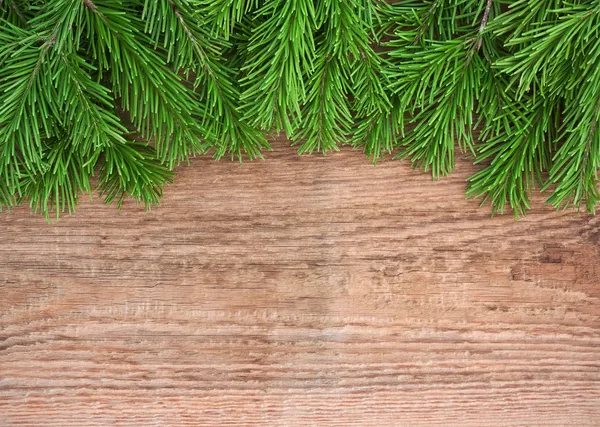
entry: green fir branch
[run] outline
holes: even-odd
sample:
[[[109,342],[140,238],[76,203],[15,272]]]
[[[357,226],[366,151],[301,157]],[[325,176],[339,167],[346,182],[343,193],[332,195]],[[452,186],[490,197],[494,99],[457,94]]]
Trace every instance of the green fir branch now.
[[[128,142],[124,144],[115,144],[104,147],[102,151],[102,157],[99,162],[99,190],[101,195],[105,197],[105,203],[111,203],[116,200],[119,208],[127,196],[132,197],[137,201],[144,204],[148,210],[151,204],[159,204],[162,194],[162,189],[165,184],[172,182],[173,173],[157,159],[157,154],[152,147],[140,143]]]
[[[33,212],[44,214],[48,221],[51,212],[55,211],[57,220],[61,212],[66,212],[70,214],[74,212],[79,200],[80,193],[87,193],[91,192],[90,178],[93,172],[92,167],[80,153],[71,151],[71,142],[67,136],[47,141],[43,154],[44,164],[48,166],[42,172],[24,174],[21,185],[23,199],[28,200]]]
[[[188,74],[195,73],[194,87],[200,89],[200,98],[205,104],[203,126],[216,137],[215,155],[218,159],[229,152],[233,158],[241,158],[244,152],[250,159],[261,157],[260,150],[264,148],[270,148],[262,132],[254,128],[242,117],[237,104],[240,97],[240,93],[234,81],[235,73],[220,60],[228,44],[223,40],[218,39],[203,29],[204,22],[195,17],[189,3],[184,0],[146,0],[144,7],[145,29],[157,43],[167,47],[167,61],[174,64],[174,68]]]
[[[86,0],[88,30],[90,39],[94,41],[92,51],[103,67],[110,70],[110,84],[121,105],[128,113],[135,127],[147,141],[153,143],[160,158],[170,169],[193,154],[206,152],[207,148],[206,140],[213,141],[215,137],[204,127],[199,119],[206,114],[195,92],[184,84],[182,78],[166,65],[166,58],[157,51],[152,49],[152,40],[140,31],[145,25],[134,9],[117,0]]]
[[[234,33],[235,26],[242,22],[245,16],[259,8],[261,0],[196,0],[191,2],[205,17],[206,22],[212,23],[212,30],[218,34],[222,34],[227,41]]]
[[[322,36],[318,39],[315,66],[308,83],[310,89],[299,123],[296,127],[299,131],[291,138],[296,141],[303,141],[298,151],[301,153],[317,151],[325,152],[338,149],[338,143],[343,143],[351,131],[353,120],[348,96],[352,88],[350,81],[354,65],[362,53],[357,47],[360,40],[368,40],[368,30],[361,20],[361,2],[357,0],[329,0],[321,3],[317,13],[318,20],[322,23]]]
[[[313,36],[316,26],[316,12],[312,0],[291,0],[283,2],[276,0],[266,0],[261,8],[256,12],[256,16],[265,18],[264,22],[254,28],[247,46],[247,60],[241,70],[245,73],[241,79],[243,90],[241,98],[244,116],[252,125],[268,131],[274,129],[278,131],[284,129],[289,136],[294,134],[293,117],[301,117],[301,106],[306,101],[305,76],[310,75],[313,69],[315,47]]]
[[[595,99],[573,100],[567,107],[568,114],[565,118],[565,125],[561,138],[564,142],[554,157],[549,179],[546,187],[555,186],[548,200],[555,208],[566,207],[572,204],[578,208],[584,203],[589,212],[595,212],[595,207],[600,200],[600,192],[598,188],[598,171],[600,167],[600,93],[597,86],[595,92]]]
[[[507,126],[482,143],[479,148],[478,162],[489,161],[489,165],[469,178],[469,187],[466,194],[470,197],[483,197],[482,202],[490,201],[494,212],[503,213],[507,203],[517,217],[524,214],[530,207],[530,194],[534,187],[544,182],[543,173],[548,171],[551,165],[553,140],[557,137],[555,127],[560,111],[557,102],[539,97],[529,97],[526,101],[515,101],[516,105],[511,105],[504,114],[509,117]]]
[[[265,133],[284,131],[302,153],[334,151],[347,142],[377,162],[388,152],[432,173],[437,179],[454,168],[455,156],[473,157],[481,169],[469,178],[468,195],[491,203],[494,214],[510,207],[517,217],[526,214],[535,187],[548,192],[548,202],[557,208],[573,206],[593,212],[600,201],[598,174],[600,163],[600,0],[411,0],[387,2],[383,0],[41,0],[0,0],[0,210],[28,201],[33,210],[47,216],[74,211],[81,194],[94,192],[93,183],[106,200],[121,205],[128,196],[148,206],[159,202],[165,185],[172,180],[172,169],[193,155],[211,152],[215,158],[261,158],[261,151],[269,146]]]

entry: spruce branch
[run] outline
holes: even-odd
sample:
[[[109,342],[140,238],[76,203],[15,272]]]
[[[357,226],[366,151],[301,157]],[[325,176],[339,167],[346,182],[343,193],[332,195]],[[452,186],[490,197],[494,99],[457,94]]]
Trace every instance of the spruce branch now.
[[[580,207],[584,202],[589,211],[593,211],[600,198],[597,181],[600,147],[597,125],[600,94],[599,80],[600,52],[600,2],[596,0],[585,4],[561,5],[549,13],[535,9],[528,14],[536,14],[539,21],[528,31],[522,31],[516,36],[511,36],[505,44],[515,50],[496,61],[497,70],[510,77],[512,83],[516,88],[516,98],[522,97],[533,88],[540,88],[536,91],[545,98],[561,97],[566,105],[561,133],[556,137],[563,142],[553,158],[549,178],[543,189],[554,188],[547,201],[557,208],[571,204]]]
[[[252,35],[246,47],[248,58],[241,70],[245,73],[241,79],[243,90],[241,97],[243,115],[251,124],[264,130],[285,130],[289,136],[295,132],[291,117],[301,117],[301,105],[306,101],[305,76],[310,75],[313,69],[315,47],[313,37],[317,25],[313,0],[291,0],[283,2],[276,0],[266,0],[263,6],[256,12],[256,16],[266,20],[252,30]]]
[[[42,154],[42,141],[44,134],[40,128],[49,129],[54,125],[47,120],[48,115],[39,112],[48,110],[47,98],[39,95],[45,82],[43,81],[47,74],[43,72],[44,60],[49,45],[37,46],[38,37],[6,22],[2,23],[5,29],[0,35],[0,42],[6,47],[0,55],[0,118],[0,148],[2,155],[0,172],[10,189],[18,189],[18,178],[21,172],[21,159],[28,170],[39,170],[43,169]]]
[[[351,78],[352,90],[351,94],[353,99],[352,107],[358,117],[371,114],[377,111],[388,110],[391,106],[388,89],[389,83],[384,75],[383,58],[374,50],[374,46],[379,42],[378,33],[382,30],[374,25],[376,21],[378,26],[383,22],[382,11],[382,3],[365,0],[358,3],[358,18],[362,17],[362,21],[357,19],[361,26],[353,25],[357,28],[353,31],[352,43],[353,47],[353,57]]]
[[[69,125],[72,138],[73,149],[79,149],[84,153],[115,144],[125,144],[125,136],[128,132],[113,109],[114,101],[111,96],[108,88],[92,80],[88,72],[95,70],[84,59],[74,54],[60,53],[53,70],[57,96],[55,98],[56,105],[52,106],[57,110],[63,128]]]
[[[195,4],[198,8],[206,17],[206,22],[213,22],[213,28],[218,34],[222,34],[227,41],[234,32],[235,25],[240,23],[246,15],[258,8],[261,2],[260,0],[197,0]]]
[[[490,65],[485,58],[490,55],[487,48],[480,52],[484,44],[485,30],[492,8],[492,1],[460,0],[459,6],[449,7],[442,2],[434,1],[430,5],[408,11],[400,6],[389,15],[395,20],[394,25],[393,39],[386,43],[390,65],[386,70],[390,90],[399,98],[399,118],[403,136],[401,143],[403,149],[396,157],[411,159],[413,165],[430,170],[434,179],[447,174],[454,168],[455,144],[463,152],[475,153],[473,135],[475,103],[482,89],[482,77]],[[409,117],[414,126],[404,133],[404,116]],[[430,38],[422,38],[426,30]]]
[[[502,1],[506,6],[504,13],[500,14],[491,22],[490,31],[497,37],[506,37],[506,43],[516,44],[513,39],[518,39],[526,33],[538,27],[543,23],[556,22],[558,15],[556,12],[563,4],[565,0],[520,0],[512,1],[504,0]]]
[[[348,104],[347,94],[350,90],[348,83],[349,76],[347,70],[336,55],[319,55],[315,67],[315,71],[310,82],[311,87],[306,104],[303,109],[303,125],[297,126],[300,130],[293,136],[292,140],[302,140],[303,142],[299,149],[299,153],[311,153],[315,151],[325,152],[338,149],[337,143],[342,142],[350,132],[352,124],[352,116]]]
[[[348,95],[352,89],[350,81],[354,65],[368,47],[368,30],[361,20],[361,2],[356,0],[332,0],[321,4],[321,8],[317,10],[317,15],[322,23],[323,36],[318,40],[317,60],[308,84],[310,88],[307,101],[303,108],[301,122],[296,126],[299,130],[291,139],[304,141],[299,149],[299,153],[318,151],[325,152],[338,149],[336,144],[344,142],[351,131],[353,121]]]
[[[574,100],[567,107],[568,114],[565,118],[565,124],[562,136],[564,142],[554,157],[554,161],[546,189],[552,185],[556,185],[547,201],[556,208],[565,207],[571,204],[579,208],[585,203],[588,212],[595,212],[595,207],[600,200],[600,192],[598,188],[598,171],[600,167],[600,130],[598,124],[600,117],[600,92],[596,89],[596,99],[579,101]]]
[[[408,113],[412,116],[411,121],[416,125],[407,131],[401,143],[404,148],[398,156],[402,158],[411,158],[414,165],[431,171],[434,179],[447,174],[454,168],[454,148],[456,142],[462,151],[473,151],[474,141],[472,133],[475,96],[479,89],[481,62],[480,57],[470,54],[474,42],[462,37],[444,42],[432,42],[426,49],[416,46],[407,46],[401,50],[392,51],[388,54],[393,58],[408,61],[402,68],[396,68],[388,72],[390,87],[399,97],[401,122],[402,128],[404,115]],[[430,67],[433,62],[437,67]]]
[[[516,105],[512,105],[503,114],[509,117],[507,127],[483,142],[478,151],[478,162],[491,159],[490,164],[470,177],[467,197],[483,197],[482,203],[490,200],[494,214],[498,212],[503,213],[507,202],[516,216],[524,215],[529,206],[530,194],[536,183],[543,183],[543,173],[550,168],[552,156],[552,142],[557,137],[555,128],[560,112],[555,100],[546,100],[539,96],[529,98],[525,101],[515,101]],[[517,108],[520,114],[514,114]]]
[[[92,192],[93,175],[98,175],[97,187],[107,202],[121,204],[128,195],[147,206],[159,202],[163,186],[172,179],[171,169],[194,153],[212,152],[215,157],[256,158],[268,144],[263,133],[284,130],[303,152],[335,150],[347,141],[365,152],[375,162],[390,151],[439,177],[452,171],[457,149],[467,156],[474,154],[482,169],[469,179],[468,195],[491,202],[494,213],[510,207],[518,217],[527,211],[534,187],[550,192],[548,202],[557,208],[572,205],[593,211],[599,202],[598,173],[600,159],[600,0],[452,0],[408,0],[388,2],[381,0],[143,0],[0,0],[0,209],[28,201],[33,209],[49,218],[52,211],[72,213],[81,194]]]
[[[116,200],[119,208],[123,202],[126,196],[131,196],[137,201],[143,203],[148,210],[151,204],[158,204],[162,196],[162,187],[167,183],[172,182],[173,173],[164,165],[157,160],[157,155],[153,148],[146,145],[132,142],[128,142],[124,144],[115,144],[104,147],[102,151],[103,156],[100,160],[99,179],[99,193],[105,197],[105,203],[111,203]]]
[[[383,157],[384,153],[390,153],[397,147],[399,130],[399,125],[402,121],[400,115],[399,102],[396,96],[391,98],[389,105],[383,108],[375,109],[357,121],[353,136],[352,142],[354,147],[358,148],[362,147],[365,154],[375,162]]]
[[[4,29],[0,36],[0,45],[5,46],[0,53],[0,64],[3,68],[0,72],[0,151],[3,160],[0,164],[0,174],[13,192],[20,192],[20,178],[23,165],[29,174],[40,172],[46,168],[42,153],[42,139],[53,136],[55,124],[50,115],[52,98],[52,74],[49,66],[54,53],[63,51],[69,45],[72,35],[71,28],[79,15],[81,8],[69,1],[59,0],[41,14],[29,22],[33,30],[22,29],[0,18],[0,23]]]
[[[430,32],[437,16],[439,18],[439,9],[441,9],[443,5],[443,0],[432,0],[428,6],[426,6],[426,11],[423,13],[417,13],[417,17],[419,20],[418,24],[418,28],[414,36],[413,40],[413,44],[416,45],[420,44],[425,35],[429,33],[430,40],[436,36]],[[410,11],[413,12],[414,9]]]
[[[485,8],[478,32],[476,45],[475,50],[479,50],[481,48],[483,41],[483,37],[484,31],[487,25],[490,13],[492,8],[493,0],[487,0]]]
[[[12,191],[4,180],[0,180],[0,213],[3,208],[11,208],[17,204],[17,199],[16,201]]]
[[[129,114],[135,126],[146,139],[155,145],[159,158],[170,168],[188,158],[190,154],[206,152],[207,147],[205,140],[213,140],[214,136],[198,120],[206,114],[197,95],[191,88],[185,86],[181,77],[165,65],[166,61],[152,47],[152,40],[138,30],[144,27],[142,20],[135,11],[115,0],[90,0],[91,6],[88,6],[88,24],[90,39],[94,41],[92,49],[101,64],[110,69],[110,83],[122,106]]]
[[[172,175],[165,166],[160,164],[153,149],[145,144],[137,143],[129,139],[128,131],[122,124],[112,108],[112,100],[107,89],[92,80],[84,70],[91,67],[82,58],[75,55],[68,56],[63,54],[60,62],[62,66],[55,72],[56,80],[66,86],[57,93],[63,94],[63,99],[58,98],[58,107],[63,109],[64,125],[70,124],[70,146],[93,170],[100,164],[100,176],[99,187],[101,195],[106,195],[105,201],[109,203],[116,199],[119,207],[126,196],[130,196],[149,207],[150,204],[158,204],[162,186],[170,180]],[[68,100],[78,100],[69,104]]]
[[[23,199],[28,200],[33,211],[37,213],[43,213],[48,221],[50,212],[55,211],[57,220],[61,212],[73,213],[78,202],[80,192],[91,192],[90,177],[93,171],[90,165],[86,163],[86,159],[78,153],[72,153],[69,138],[56,139],[46,141],[43,154],[44,162],[47,166],[44,171],[24,174],[21,185]]]
[[[322,24],[323,35],[318,39],[317,64],[308,84],[311,88],[308,99],[304,107],[302,120],[298,126],[300,130],[292,139],[305,141],[298,151],[303,152],[337,150],[337,143],[343,143],[353,131],[354,121],[366,120],[364,116],[370,116],[391,108],[382,78],[382,66],[380,56],[373,50],[374,34],[373,22],[380,20],[376,4],[369,0],[353,0],[324,2],[316,12]],[[371,149],[366,135],[362,137],[352,136],[352,145],[362,147],[367,151]],[[363,118],[354,120],[353,116]]]
[[[0,13],[3,13],[4,19],[9,22],[15,25],[21,25],[26,23],[29,19],[26,14],[26,10],[15,0],[7,0],[5,1],[0,1]]]
[[[227,44],[224,40],[219,40],[203,29],[203,22],[195,18],[189,4],[184,0],[168,0],[154,1],[146,0],[143,15],[146,22],[145,27],[147,32],[151,33],[153,39],[169,47],[167,57],[169,62],[173,61],[176,70],[181,70],[186,74],[192,72],[196,74],[194,86],[202,91],[200,98],[205,104],[205,115],[203,123],[210,133],[215,135],[215,155],[218,159],[229,152],[233,158],[241,159],[244,152],[251,158],[261,157],[260,149],[270,147],[262,132],[252,127],[241,116],[237,103],[241,95],[233,80],[234,72],[223,64],[220,59]],[[162,22],[167,22],[171,25],[157,25]]]
[[[506,42],[506,46],[519,48],[513,54],[502,57],[496,62],[496,66],[500,72],[512,76],[512,83],[518,87],[517,95],[522,96],[528,91],[534,83],[540,82],[540,89],[550,96],[561,92],[575,79],[582,78],[576,65],[579,65],[578,58],[582,58],[591,46],[600,37],[600,1],[595,1],[589,4],[581,5],[574,5],[567,9],[559,9],[554,11],[558,16],[545,22],[540,22],[529,31],[517,37],[513,36]],[[565,48],[564,40],[568,41],[570,48]]]

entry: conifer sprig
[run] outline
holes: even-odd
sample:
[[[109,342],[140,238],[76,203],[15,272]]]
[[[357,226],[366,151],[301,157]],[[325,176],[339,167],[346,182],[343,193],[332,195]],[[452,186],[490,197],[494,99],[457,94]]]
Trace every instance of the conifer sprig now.
[[[0,0],[0,208],[27,202],[41,214],[73,212],[81,195],[97,190],[108,203],[131,197],[148,206],[159,202],[164,184],[171,182],[173,168],[195,154],[211,153],[217,158],[258,158],[269,145],[265,135],[282,129],[301,152],[326,152],[347,144],[364,151],[375,163],[387,153],[404,158],[438,178],[452,171],[457,153],[474,161],[480,169],[468,181],[467,194],[491,203],[494,212],[503,212],[507,205],[518,217],[529,209],[531,193],[537,188],[548,193],[548,202],[557,208],[570,205],[593,212],[600,201],[598,178],[600,157],[600,0],[394,0]]]
[[[402,158],[410,158],[415,165],[431,171],[434,179],[447,174],[454,168],[455,145],[462,151],[474,153],[475,142],[473,132],[475,105],[482,92],[482,75],[492,66],[485,59],[489,45],[484,42],[484,29],[491,12],[491,2],[463,0],[450,7],[437,0],[419,7],[398,3],[398,10],[390,12],[393,39],[386,44],[390,64],[386,71],[390,90],[397,95],[399,112],[398,116],[402,137],[400,144],[402,148],[398,156]],[[405,117],[413,124],[405,133]]]
[[[269,146],[262,132],[249,124],[241,116],[237,104],[240,98],[240,93],[234,80],[235,74],[219,58],[228,47],[228,42],[214,35],[204,29],[205,24],[198,14],[194,13],[189,3],[184,0],[145,0],[143,15],[146,24],[144,29],[156,42],[156,46],[165,46],[167,51],[167,63],[173,63],[176,70],[181,70],[187,75],[194,74],[193,87],[199,89],[200,99],[205,105],[204,110],[203,125],[210,134],[215,136],[216,143],[212,144],[218,159],[229,152],[233,158],[242,158],[244,154],[253,159],[261,156],[260,150]],[[224,21],[222,25],[231,25],[229,21]]]
[[[148,142],[152,141],[156,148],[160,160],[171,168],[192,154],[206,151],[207,147],[206,140],[210,141],[213,137],[199,119],[205,115],[205,109],[198,96],[192,89],[184,85],[181,77],[177,75],[175,70],[167,66],[168,60],[164,52],[152,49],[152,38],[139,30],[144,28],[144,22],[134,8],[116,0],[88,0],[88,28],[98,56],[109,58],[105,68],[110,71],[109,81],[113,92],[120,102],[122,108],[128,112],[134,126]]]
[[[309,86],[312,88],[303,109],[303,115],[298,126],[299,131],[291,138],[302,142],[299,153],[305,152],[337,150],[339,144],[345,143],[353,132],[355,117],[365,117],[391,108],[382,78],[382,67],[381,60],[374,50],[373,23],[378,20],[378,13],[373,2],[362,0],[328,0],[322,2],[317,12],[318,20],[320,24],[320,36],[317,41],[317,58],[315,68],[310,75]],[[355,146],[368,145],[365,141],[370,136],[364,135],[354,139]],[[365,151],[371,149],[365,146]],[[379,151],[375,157],[380,157]]]
[[[506,201],[516,215],[523,215],[529,207],[529,195],[536,184],[541,185],[544,180],[543,173],[548,170],[551,163],[553,147],[552,142],[556,137],[556,125],[560,111],[556,102],[539,97],[528,97],[521,109],[527,113],[518,117],[509,111],[504,113],[510,116],[506,126],[485,140],[479,149],[479,162],[489,160],[490,164],[470,177],[470,185],[467,194],[476,197],[483,196],[483,201],[490,200],[494,211],[503,212]]]
[[[242,22],[245,16],[256,10],[261,3],[261,0],[194,0],[190,3],[205,15],[205,22],[211,25],[212,30],[218,34],[221,34],[227,41],[234,32],[235,26]]]
[[[316,12],[320,26],[321,35],[317,40],[316,60],[308,82],[310,90],[298,124],[295,128],[299,130],[291,137],[302,142],[299,153],[318,151],[325,152],[337,149],[337,144],[343,142],[350,133],[353,122],[348,97],[351,90],[350,80],[353,62],[361,54],[356,48],[356,22],[360,20],[357,0],[326,0],[321,2]]]
[[[259,19],[265,20],[252,29],[252,35],[247,45],[247,58],[241,70],[245,73],[241,79],[243,90],[241,99],[246,118],[255,126],[267,131],[274,129],[279,130],[284,129],[288,135],[294,134],[293,117],[301,117],[301,107],[307,98],[304,79],[312,71],[315,53],[314,34],[316,27],[316,14],[313,0],[289,0],[284,2],[277,0],[266,0],[263,5],[254,15]]]

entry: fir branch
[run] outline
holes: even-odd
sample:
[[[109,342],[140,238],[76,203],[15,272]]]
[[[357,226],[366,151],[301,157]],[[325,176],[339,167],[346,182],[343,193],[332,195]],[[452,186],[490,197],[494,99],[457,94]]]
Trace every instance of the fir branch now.
[[[315,72],[310,82],[311,87],[306,104],[303,109],[303,123],[297,127],[301,129],[291,138],[295,140],[302,140],[303,142],[299,149],[299,153],[311,153],[315,151],[325,152],[338,149],[337,142],[343,142],[351,130],[352,122],[352,116],[348,104],[347,94],[350,89],[348,82],[349,78],[348,71],[336,55],[318,55],[318,59],[315,65]]]
[[[91,50],[102,65],[107,60],[106,67],[111,69],[110,83],[122,106],[129,114],[135,126],[148,141],[154,142],[159,158],[170,168],[188,158],[190,154],[205,152],[207,147],[202,139],[215,139],[201,124],[199,120],[205,113],[195,93],[183,84],[182,79],[164,65],[165,61],[151,47],[152,41],[138,30],[144,27],[143,23],[133,10],[115,0],[90,0],[87,26],[94,44]],[[106,51],[112,54],[107,58]]]
[[[389,87],[399,98],[399,113],[400,127],[404,130],[404,116],[409,115],[414,126],[407,131],[401,143],[403,149],[396,157],[412,159],[412,164],[431,171],[434,179],[447,174],[454,168],[455,143],[462,152],[474,152],[475,141],[473,135],[475,103],[482,89],[481,82],[485,70],[491,66],[483,59],[490,53],[480,51],[483,45],[484,32],[492,9],[492,2],[465,0],[459,2],[464,8],[446,6],[436,2],[420,12],[427,20],[434,19],[429,16],[435,12],[438,27],[446,21],[445,31],[438,32],[442,40],[420,40],[424,21],[418,13],[408,14],[396,14],[397,22],[393,40],[386,44],[391,65],[385,70],[390,83]],[[480,17],[480,22],[475,24],[475,17]]]
[[[9,0],[5,1],[0,1],[0,18],[4,19],[8,22],[15,25],[22,25],[26,23],[29,19],[26,14],[26,10],[15,0]]]
[[[538,27],[544,23],[556,22],[558,16],[556,12],[563,4],[565,0],[544,0],[540,1],[522,0],[510,1],[504,0],[503,3],[507,5],[507,10],[503,13],[499,15],[491,22],[490,29],[496,37],[506,37],[506,42],[515,45],[514,39],[518,39],[528,32]]]
[[[355,148],[362,147],[365,154],[375,163],[382,157],[384,153],[391,153],[398,145],[399,123],[403,120],[400,118],[399,103],[397,97],[393,97],[388,107],[379,109],[375,109],[367,115],[357,121],[352,143]]]
[[[82,9],[68,1],[60,0],[55,2],[43,13],[30,21],[33,31],[22,29],[6,21],[0,21],[4,29],[0,36],[0,44],[5,47],[0,54],[0,64],[3,68],[0,72],[0,150],[3,160],[0,164],[0,174],[13,192],[20,192],[19,180],[24,166],[30,175],[43,171],[46,167],[42,154],[42,140],[53,135],[54,124],[50,114],[52,98],[52,76],[49,65],[52,54],[72,45],[72,27]],[[40,38],[44,42],[39,45]]]
[[[78,153],[72,153],[69,139],[48,140],[43,154],[44,162],[47,166],[44,171],[25,174],[21,183],[23,199],[28,200],[33,211],[37,213],[43,213],[48,221],[50,212],[55,211],[57,220],[61,212],[73,213],[78,202],[80,192],[91,192],[90,178],[93,172],[91,166],[87,164],[85,158]]]
[[[483,38],[484,31],[487,25],[490,13],[492,8],[493,0],[487,0],[485,8],[478,32],[476,45],[475,50],[479,50],[482,46]]]
[[[95,70],[84,59],[74,54],[60,53],[53,71],[56,90],[55,108],[61,121],[61,126],[70,128],[71,140],[74,149],[80,149],[84,154],[111,145],[125,143],[125,134],[129,133],[113,110],[114,101],[110,94],[109,89],[92,80],[88,72]]]
[[[531,89],[532,85],[539,82],[541,90],[549,95],[555,95],[569,86],[573,86],[573,79],[579,80],[581,76],[576,66],[580,63],[576,60],[600,37],[600,0],[584,5],[574,5],[567,9],[560,9],[553,11],[559,14],[557,18],[545,22],[541,22],[530,30],[519,36],[511,36],[505,45],[509,47],[518,47],[519,49],[511,55],[504,56],[495,63],[499,71],[511,76],[512,81],[518,88],[517,95],[522,96]],[[565,49],[564,40],[568,40],[570,47]]]
[[[399,100],[397,96],[392,96],[388,90],[390,83],[384,73],[383,62],[373,50],[361,51],[352,75],[352,92],[354,100],[353,109],[355,111],[354,128],[352,139],[352,145],[356,148],[362,148],[366,155],[376,163],[386,152],[390,153],[397,147],[398,124],[402,121],[399,116],[400,112],[398,108]]]
[[[380,59],[371,46],[372,21],[379,18],[372,2],[363,0],[333,1],[323,3],[317,13],[323,24],[324,35],[320,38],[316,65],[309,84],[311,88],[307,102],[303,109],[303,119],[298,126],[300,130],[292,139],[305,141],[298,151],[304,152],[336,150],[338,142],[345,142],[353,127],[352,109],[360,116],[370,115],[386,110],[391,107],[381,78],[382,68]],[[368,142],[364,139],[353,138],[355,146]],[[349,94],[353,97],[353,102],[348,101]]]
[[[386,72],[396,66],[390,62],[385,60],[386,52],[376,53],[368,46],[364,50],[360,48],[360,55],[352,75],[355,118],[355,124],[352,139],[352,145],[356,148],[362,148],[366,155],[372,159],[375,164],[382,157],[385,152],[390,153],[397,147],[399,133],[403,126],[403,115],[401,111],[399,98],[389,90],[391,83]],[[414,15],[410,11],[422,6],[422,2],[378,2],[375,14],[380,27],[374,31],[377,37],[390,38],[395,38],[394,29],[401,27],[408,21],[413,22]]]
[[[5,208],[10,208],[16,205],[17,201],[14,196],[14,193],[4,180],[0,180],[0,212]]]
[[[439,10],[443,7],[443,0],[433,0],[426,6],[424,11],[420,13],[418,11],[416,14],[419,20],[418,28],[414,35],[413,44],[416,45],[420,44],[423,38],[429,33],[429,39],[435,38],[435,34],[431,31],[436,18],[440,16]],[[415,13],[413,7],[411,13]]]
[[[504,114],[509,117],[506,128],[485,141],[480,147],[478,153],[478,162],[491,159],[490,164],[469,178],[468,197],[483,197],[482,203],[490,200],[493,212],[503,213],[507,202],[516,216],[524,215],[526,210],[530,207],[529,198],[536,181],[541,184],[543,180],[542,173],[550,168],[552,155],[551,148],[556,136],[555,125],[561,112],[555,100],[546,100],[539,96],[529,98],[525,101],[515,101],[517,105],[511,105]],[[518,115],[514,114],[515,109],[519,111]]]
[[[351,92],[353,100],[352,107],[358,117],[371,114],[377,111],[387,111],[392,105],[389,98],[390,96],[387,89],[390,83],[384,73],[384,69],[381,58],[373,50],[369,45],[364,49],[359,47],[359,54],[354,62],[351,77],[351,82],[352,88]]]
[[[377,161],[385,152],[400,149],[398,155],[438,177],[452,170],[456,148],[487,164],[469,180],[468,195],[491,201],[493,212],[502,212],[507,203],[518,217],[529,208],[529,195],[537,183],[550,192],[548,202],[557,207],[573,205],[593,211],[600,200],[598,173],[600,159],[600,1],[410,0],[388,4],[380,0],[259,0],[38,0],[32,1],[0,0],[0,208],[13,206],[28,199],[33,209],[49,217],[51,211],[72,213],[81,193],[90,193],[93,174],[99,173],[98,187],[107,202],[121,204],[128,195],[148,206],[160,200],[163,186],[171,180],[171,169],[190,155],[214,150],[215,157],[260,157],[260,149],[269,147],[262,132],[282,129],[301,146],[299,152],[329,151],[348,141]],[[474,137],[475,128],[480,129],[478,142]]]
[[[354,29],[351,41],[353,57],[351,79],[352,89],[351,93],[353,100],[352,107],[358,117],[372,114],[377,111],[385,111],[391,108],[388,90],[389,83],[383,73],[383,60],[373,47],[379,41],[375,38],[378,31],[373,22],[381,22],[383,18],[380,15],[382,5],[368,0],[363,0],[357,4],[358,12],[353,25]]]
[[[598,171],[600,167],[600,130],[598,124],[600,117],[600,91],[596,90],[596,98],[593,102],[574,100],[566,106],[568,113],[565,119],[564,131],[561,138],[564,142],[553,159],[554,163],[545,189],[556,185],[547,201],[557,209],[562,206],[566,207],[571,204],[579,208],[585,203],[588,212],[595,212],[595,207],[600,200],[600,192],[598,188]]]
[[[213,30],[217,29],[217,33],[222,34],[227,41],[233,33],[235,25],[241,22],[248,13],[257,9],[261,2],[258,0],[198,0],[195,5],[204,15],[207,22],[213,23]]]
[[[55,73],[57,83],[65,86],[56,91],[64,97],[57,99],[57,108],[62,110],[63,124],[69,128],[69,143],[75,154],[86,161],[85,165],[95,169],[96,165],[100,164],[100,176],[99,187],[101,194],[106,196],[105,201],[109,203],[116,199],[119,207],[126,196],[130,196],[149,207],[153,203],[157,205],[161,194],[161,187],[170,180],[172,175],[165,166],[161,165],[154,150],[146,145],[131,141],[126,138],[127,130],[112,109],[112,101],[108,89],[90,79],[85,69],[92,69],[79,56],[61,54],[60,66]]]
[[[236,107],[241,94],[233,81],[234,73],[219,61],[226,43],[213,37],[202,28],[203,22],[195,19],[189,5],[183,0],[172,0],[152,1],[146,0],[143,15],[146,21],[146,31],[150,32],[157,42],[162,39],[162,44],[168,46],[168,61],[174,61],[175,68],[188,73],[192,70],[196,75],[194,86],[201,88],[201,99],[205,104],[205,115],[204,126],[214,135],[217,142],[215,146],[215,154],[218,159],[228,152],[241,160],[243,152],[251,158],[261,157],[260,150],[269,146],[262,132],[253,128],[241,116]],[[167,22],[171,25],[155,25],[161,22]]]
[[[455,139],[462,151],[473,151],[474,142],[472,132],[475,95],[479,89],[481,62],[478,56],[472,56],[471,51],[473,43],[463,38],[448,41],[432,43],[425,49],[415,46],[409,46],[405,49],[389,52],[390,57],[411,60],[402,67],[389,71],[390,88],[399,96],[400,106],[401,126],[403,126],[403,118],[406,113],[414,115],[411,121],[417,123],[406,134],[401,144],[405,147],[398,157],[412,159],[414,165],[431,171],[434,179],[447,174],[454,168],[454,153]],[[436,66],[430,67],[433,62]]]
[[[158,204],[162,196],[162,187],[167,183],[172,182],[173,173],[156,159],[156,152],[150,147],[144,144],[129,142],[125,144],[115,144],[104,147],[102,151],[103,157],[100,161],[99,178],[99,186],[100,194],[105,197],[105,203],[111,203],[116,200],[117,206],[121,206],[126,196],[131,196],[137,201],[145,204],[147,210],[153,204]]]
[[[292,135],[294,131],[291,117],[301,117],[301,106],[306,99],[304,76],[310,74],[313,68],[314,45],[313,36],[316,27],[314,6],[312,0],[291,0],[283,2],[276,0],[266,0],[264,6],[257,11],[256,15],[267,19],[254,29],[247,47],[248,59],[242,69],[245,74],[241,80],[243,90],[241,98],[244,116],[253,125],[265,130],[285,130],[288,135]]]
[[[0,43],[6,47],[0,54],[0,133],[0,149],[1,153],[0,172],[10,189],[18,189],[18,177],[21,172],[21,159],[29,170],[40,170],[44,167],[42,159],[42,140],[44,135],[40,130],[40,126],[49,130],[53,125],[47,120],[48,114],[40,114],[40,111],[47,111],[46,97],[38,95],[44,85],[43,78],[47,76],[43,71],[45,57],[48,51],[49,43],[38,46],[38,37],[5,21],[1,23],[5,29],[0,35]]]
[[[338,149],[337,144],[344,141],[351,131],[352,125],[352,116],[347,94],[351,91],[350,80],[354,63],[361,53],[358,47],[359,39],[369,38],[360,20],[360,3],[356,0],[332,0],[322,3],[317,13],[319,20],[323,21],[323,35],[318,42],[319,46],[316,55],[317,61],[309,82],[310,89],[306,103],[303,109],[302,119],[297,127],[300,131],[293,136],[293,140],[304,140],[299,149],[299,153],[318,151],[324,152]]]

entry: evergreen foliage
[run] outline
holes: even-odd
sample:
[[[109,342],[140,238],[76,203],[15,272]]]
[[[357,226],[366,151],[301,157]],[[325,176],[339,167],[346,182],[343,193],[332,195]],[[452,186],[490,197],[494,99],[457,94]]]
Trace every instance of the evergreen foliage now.
[[[210,153],[216,158],[255,159],[269,146],[266,134],[283,131],[302,153],[327,152],[346,144],[362,150],[375,162],[390,153],[430,172],[435,180],[453,171],[457,151],[480,165],[479,171],[469,178],[467,195],[491,202],[494,212],[510,207],[517,216],[528,211],[530,194],[536,188],[549,193],[548,202],[557,208],[573,205],[593,212],[600,199],[598,172],[600,163],[600,0],[261,0],[0,0],[0,207],[10,207],[28,200],[33,210],[48,215],[74,211],[80,195],[98,190],[108,203],[131,197],[148,206],[159,202],[163,186],[173,179],[173,169],[192,155]]]

